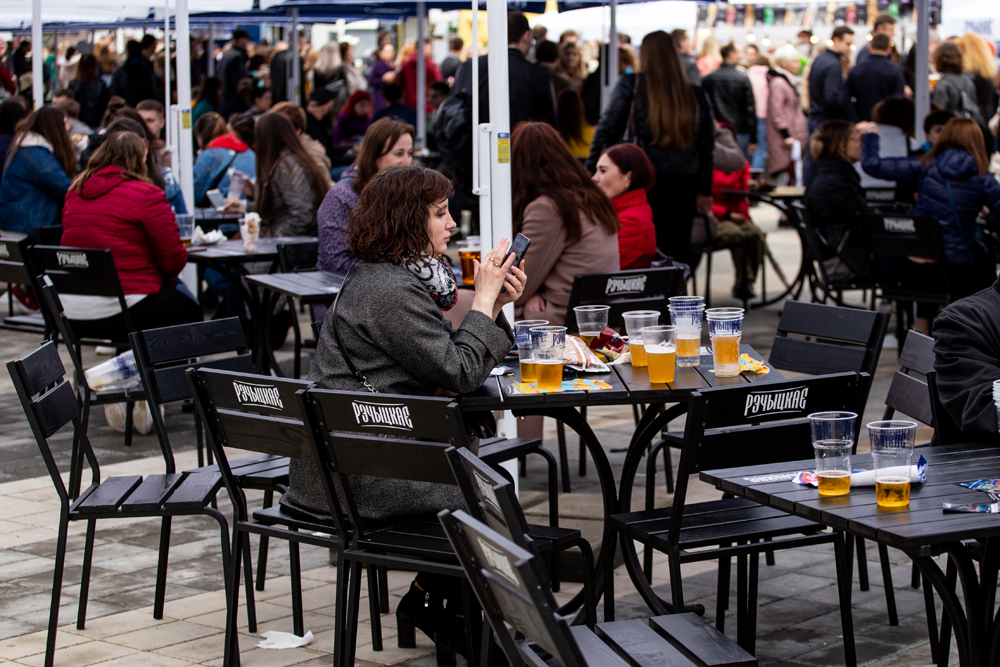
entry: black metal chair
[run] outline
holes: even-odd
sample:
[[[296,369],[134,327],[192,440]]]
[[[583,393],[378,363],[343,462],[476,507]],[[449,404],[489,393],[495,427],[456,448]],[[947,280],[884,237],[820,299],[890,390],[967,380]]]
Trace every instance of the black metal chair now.
[[[77,628],[84,630],[97,519],[112,519],[161,517],[163,521],[154,597],[154,618],[162,619],[167,566],[167,555],[163,540],[164,531],[169,534],[170,518],[174,516],[206,515],[219,523],[224,575],[231,571],[230,539],[226,518],[210,505],[222,484],[219,476],[196,473],[174,474],[169,457],[165,454],[167,473],[143,477],[135,475],[102,479],[98,462],[87,436],[78,395],[64,377],[65,371],[54,342],[49,341],[22,359],[8,362],[7,367],[49,475],[60,500],[60,514],[45,659],[45,667],[53,666],[69,521],[87,521],[77,621]],[[64,484],[48,439],[71,422],[79,449],[79,456],[87,461],[91,470],[91,483],[74,502]],[[256,626],[249,608],[250,626]],[[226,587],[230,585],[230,577],[225,575]]]
[[[852,252],[846,241],[850,232],[838,243],[828,237],[828,233],[811,223],[807,209],[800,202],[793,202],[790,207],[801,221],[800,230],[803,241],[804,261],[807,267],[811,298],[814,303],[826,303],[831,300],[836,306],[845,306],[842,292],[854,290],[871,291],[871,305],[874,310],[875,292],[875,283],[871,276],[871,267],[867,256],[863,253]],[[838,258],[850,271],[831,272],[833,268],[827,261]]]
[[[118,403],[126,403],[124,443],[126,447],[131,446],[132,438],[133,409],[134,402],[147,399],[143,388],[115,391],[97,392],[90,387],[85,376],[81,355],[82,345],[87,344],[78,339],[63,309],[59,294],[50,274],[48,271],[40,277],[40,299],[54,330],[64,342],[74,368],[75,385],[82,401],[82,426],[84,434],[88,432],[91,406]],[[79,495],[83,460],[79,453],[79,442],[76,438],[73,445],[73,456],[69,485],[70,497],[75,498]],[[89,285],[106,280],[109,274],[100,273],[79,280],[85,286],[76,289],[86,289]],[[128,343],[117,344],[113,346],[120,351],[124,350]],[[120,294],[121,288],[114,273],[114,283]],[[122,295],[121,304],[127,318],[127,309]],[[110,262],[110,251],[86,251],[105,253]],[[107,287],[99,287],[100,292]],[[68,276],[62,276],[68,282]]]
[[[602,273],[577,274],[574,279],[563,325],[571,332],[578,331],[574,308],[583,305],[606,305],[610,307],[608,326],[623,332],[624,326],[623,313],[634,310],[655,310],[666,314],[669,297],[681,294],[685,288],[684,268],[675,266]],[[557,434],[563,493],[571,493],[571,486],[564,424],[557,420]],[[579,446],[579,476],[585,476],[587,468],[586,449],[581,440]],[[634,408],[635,419],[638,424],[638,408]],[[581,413],[586,420],[586,408],[581,408]]]
[[[253,373],[254,367],[239,318],[223,319],[136,332],[130,335],[137,367],[145,389],[155,430],[168,461],[168,472],[173,473],[173,457],[168,432],[160,411],[160,406],[193,399],[185,374],[188,367],[211,368]],[[243,458],[229,462],[240,488],[264,491],[263,508],[272,507],[275,492],[282,494],[288,489],[288,457],[263,454]],[[185,472],[194,473],[220,474],[218,466],[213,464],[209,448],[208,465],[204,464],[202,453],[203,439],[201,420],[196,413],[195,420],[199,467]],[[263,535],[260,539],[256,581],[256,590],[264,590],[268,549],[268,537]]]
[[[318,258],[318,242],[310,243],[280,244],[277,247],[280,271],[284,273],[311,271],[316,269]],[[287,300],[289,310],[292,314],[293,343],[294,347],[293,355],[293,377],[298,378],[301,374],[301,354],[303,349],[316,349],[317,338],[303,339],[295,307],[294,299],[288,296]]]
[[[538,556],[461,511],[443,511],[438,516],[509,664],[545,667],[553,657],[564,667],[625,667],[629,665],[713,666],[748,667],[757,665],[758,660],[692,613],[666,615],[644,620],[638,619],[598,624],[595,631],[585,626],[569,626],[559,614]],[[487,650],[492,650],[495,643],[489,642]]]
[[[679,470],[672,506],[630,513],[629,506],[636,473],[643,455],[642,439],[635,440],[626,458],[619,495],[623,512],[609,518],[621,537],[621,547],[634,584],[653,613],[686,612],[680,564],[710,560],[720,560],[716,620],[717,626],[722,631],[729,596],[730,558],[737,557],[737,632],[739,645],[753,653],[756,629],[757,560],[761,552],[835,542],[838,571],[851,565],[851,539],[840,534],[823,532],[824,526],[748,500],[733,498],[687,505],[686,496],[690,476],[708,468],[748,466],[813,458],[808,414],[819,411],[856,410],[868,379],[866,374],[844,373],[763,384],[743,384],[697,391],[690,396]],[[640,568],[633,541],[668,554],[672,605],[657,597]],[[850,593],[844,578],[838,577],[846,655],[849,666],[855,663],[849,601]],[[665,414],[647,428],[655,434],[669,416]]]
[[[596,603],[590,573],[594,572],[592,547],[579,530],[533,525],[527,523],[515,493],[513,483],[468,450],[451,447],[444,451],[465,500],[467,510],[475,519],[483,522],[523,548],[537,551],[542,557],[573,548],[581,550],[584,576],[583,589],[583,619],[588,627],[593,628],[596,621]],[[577,599],[564,606],[562,612],[576,607]],[[549,568],[555,571],[557,559],[553,558]]]
[[[31,333],[41,334],[46,341],[51,333],[43,312],[20,315],[14,315],[14,299],[12,289],[12,285],[23,285],[33,290],[38,295],[38,272],[34,267],[34,261],[31,255],[30,242],[27,238],[17,239],[6,237],[0,231],[0,283],[7,283],[8,314],[0,324],[0,328]]]

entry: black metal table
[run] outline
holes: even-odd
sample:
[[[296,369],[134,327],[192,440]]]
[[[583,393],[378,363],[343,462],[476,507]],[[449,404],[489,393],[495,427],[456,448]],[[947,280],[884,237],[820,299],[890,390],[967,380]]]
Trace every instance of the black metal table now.
[[[910,556],[941,598],[956,639],[961,666],[974,667],[1000,665],[1000,615],[995,612],[997,578],[1000,561],[1000,515],[944,513],[942,502],[989,504],[989,495],[954,485],[958,482],[1000,477],[1000,449],[983,443],[918,448],[929,463],[926,482],[912,487],[909,506],[898,508],[878,508],[874,487],[852,488],[849,495],[822,499],[816,489],[788,481],[794,472],[814,469],[814,461],[808,460],[782,464],[705,471],[699,477],[725,492],[813,520],[845,533],[849,538],[862,537],[898,549]],[[871,469],[871,455],[857,455],[852,462],[856,467]],[[943,572],[933,558],[942,554],[949,554],[948,575]],[[842,568],[849,599],[851,565]],[[953,581],[956,573],[962,584],[963,598],[957,595]],[[978,575],[973,561],[981,561]],[[978,540],[971,548],[963,542]]]
[[[197,268],[197,281],[199,294],[205,270],[210,268],[220,272],[234,285],[247,304],[251,325],[251,349],[258,364],[262,355],[260,349],[262,345],[257,336],[253,324],[258,321],[262,308],[260,293],[256,286],[247,283],[242,279],[250,274],[245,265],[250,263],[265,262],[270,264],[267,273],[273,272],[278,266],[278,245],[315,242],[316,237],[273,237],[258,239],[256,253],[249,253],[244,250],[242,239],[236,239],[222,242],[209,246],[195,246],[188,249],[188,262],[195,264]]]
[[[711,371],[714,365],[710,354],[701,356],[700,367],[676,369],[675,382],[671,384],[650,384],[647,370],[626,365],[611,366],[612,373],[577,373],[566,369],[564,377],[605,380],[612,389],[588,392],[574,391],[522,395],[515,392],[513,385],[521,380],[519,367],[512,376],[491,376],[477,392],[461,396],[460,400],[463,411],[510,410],[516,416],[546,416],[561,421],[578,434],[593,459],[601,490],[604,518],[601,552],[595,562],[595,593],[598,600],[606,587],[604,563],[613,558],[616,535],[608,517],[621,511],[620,498],[627,512],[631,497],[630,465],[632,478],[651,441],[669,421],[683,415],[687,407],[686,400],[693,391],[732,383],[773,381],[784,379],[774,368],[766,375],[744,373],[734,378],[716,378]],[[648,404],[631,440],[623,474],[623,484],[628,483],[628,495],[621,498],[606,451],[578,409],[587,406]],[[633,545],[629,542],[632,564],[626,552],[626,564],[633,581],[644,580]],[[605,598],[605,620],[614,620],[613,597]],[[748,345],[741,345],[740,351],[758,359],[760,355]],[[517,357],[506,360],[507,365],[517,366]],[[666,403],[678,403],[667,410],[663,410]]]
[[[260,316],[256,324],[259,353],[256,362],[258,372],[262,374],[275,373],[280,376],[279,366],[275,358],[270,336],[270,327],[274,309],[281,298],[292,297],[307,305],[317,303],[328,305],[332,304],[344,281],[345,275],[322,271],[310,271],[306,272],[259,274],[251,274],[244,277],[247,282],[262,290]]]

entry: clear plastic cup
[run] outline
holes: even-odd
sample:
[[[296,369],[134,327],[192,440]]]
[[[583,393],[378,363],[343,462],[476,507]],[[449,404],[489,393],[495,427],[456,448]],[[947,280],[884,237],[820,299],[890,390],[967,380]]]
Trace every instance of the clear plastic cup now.
[[[631,357],[631,363],[633,367],[647,367],[647,362],[641,329],[658,325],[660,316],[660,311],[644,310],[646,311],[631,311],[622,313],[628,339]]]
[[[191,239],[193,235],[194,227],[194,214],[175,214],[175,216],[178,227],[179,234],[183,244],[186,246],[191,246]]]
[[[535,327],[548,326],[548,320],[524,320],[515,322],[513,328],[518,351],[521,378],[521,382],[537,382],[536,364],[534,358],[534,350],[531,337],[530,330]]]
[[[537,376],[537,384],[540,390],[547,391],[555,391],[561,389],[563,361],[567,328],[559,326],[543,326],[530,328]]]
[[[577,328],[581,339],[589,346],[591,341],[598,336],[607,327],[610,307],[603,305],[589,305],[585,306],[578,306],[573,309],[576,316]]]
[[[874,466],[877,504],[881,507],[902,507],[908,505],[910,492],[910,473],[917,423],[912,421],[900,420],[882,420],[867,424]]]
[[[848,494],[850,489],[851,463],[851,455],[854,444],[854,436],[857,414],[852,412],[836,411],[809,414],[812,444],[814,449],[820,496],[836,496]]]
[[[744,312],[743,308],[714,308],[705,310],[713,352],[714,368],[716,377],[735,377],[739,375],[739,353],[742,330],[742,323]]]
[[[668,309],[671,319],[671,324],[678,327],[677,354],[677,367],[697,367],[700,363],[700,344],[705,306],[703,297],[696,296],[669,297]]]
[[[648,370],[650,382],[660,384],[668,384],[674,381],[676,362],[677,336],[677,327],[670,325],[644,327],[641,332],[648,362]]]
[[[461,270],[462,272],[462,281],[464,285],[474,285],[474,261],[481,260],[481,246],[479,237],[471,237],[457,242]]]

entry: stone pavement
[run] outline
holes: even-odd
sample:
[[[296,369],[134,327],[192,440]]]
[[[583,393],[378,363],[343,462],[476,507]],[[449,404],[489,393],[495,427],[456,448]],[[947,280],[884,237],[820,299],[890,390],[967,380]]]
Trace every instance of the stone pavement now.
[[[224,599],[217,525],[205,517],[174,518],[164,620],[151,618],[159,524],[155,519],[99,522],[86,630],[75,629],[84,525],[71,525],[61,608],[57,666],[130,665],[172,666],[221,664]],[[0,665],[42,665],[59,506],[5,373],[0,373],[0,509]],[[762,665],[843,665],[832,547],[823,546],[777,553],[775,567],[760,566],[757,654]],[[891,552],[894,587],[900,619],[899,627],[888,626],[876,549],[868,547],[871,591],[858,592],[856,578],[852,605],[859,662],[874,665],[930,665],[922,593],[909,588],[909,561],[900,552]],[[301,547],[306,626],[316,640],[304,648],[270,651],[254,648],[259,638],[247,635],[245,614],[240,615],[243,665],[328,665],[331,661],[335,572],[324,549]],[[106,475],[162,473],[162,462],[155,436],[135,436],[130,451],[105,423],[99,408],[91,421],[90,435]],[[272,541],[265,592],[256,592],[259,631],[292,631],[287,552],[282,543]],[[362,600],[357,664],[435,665],[432,643],[418,632],[418,649],[396,649],[393,614],[381,617],[386,650],[372,652],[367,604]],[[580,527],[592,541],[599,537],[599,499],[593,465],[584,479],[576,475],[576,438],[569,437],[573,492],[560,497],[561,525]],[[589,421],[603,444],[611,450],[626,447],[634,425],[629,408],[599,408],[588,412]],[[714,621],[716,564],[706,563],[684,566],[685,598],[706,605],[705,620]],[[165,415],[180,470],[195,467],[193,416],[173,407]],[[776,228],[774,215],[757,207],[771,247],[787,274],[795,274],[799,247],[793,231]],[[780,311],[779,305],[748,313],[743,338],[766,356]],[[537,463],[529,463],[528,477],[521,479],[521,500],[530,516],[546,520],[544,469]],[[879,419],[889,381],[896,368],[894,349],[885,349],[864,420]],[[649,615],[622,567],[616,573],[616,609],[619,619]],[[732,273],[728,253],[716,254],[712,286],[717,305],[738,305],[728,297]],[[5,361],[21,356],[37,346],[37,337],[0,330]],[[399,571],[389,575],[391,606],[406,592],[412,575]],[[665,556],[655,555],[654,585],[662,596],[669,597]],[[54,440],[61,465],[68,463],[70,436],[65,431]],[[692,502],[717,498],[719,493],[695,480]],[[617,474],[625,453],[611,452],[608,456]],[[558,597],[564,599],[578,590],[578,584],[565,583]],[[725,632],[735,638],[735,615],[728,612]],[[546,442],[554,443],[554,424],[546,422]],[[219,507],[226,514],[231,508],[222,493]],[[768,286],[780,284],[769,267]],[[277,356],[287,362],[289,344]],[[670,501],[660,484],[660,503]],[[88,366],[100,360],[88,352]],[[248,494],[253,507],[261,495]]]

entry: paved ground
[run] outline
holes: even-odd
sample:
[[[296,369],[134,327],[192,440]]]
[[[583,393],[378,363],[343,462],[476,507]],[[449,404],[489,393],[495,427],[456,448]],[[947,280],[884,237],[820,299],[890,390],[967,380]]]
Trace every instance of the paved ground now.
[[[145,666],[221,665],[224,603],[217,527],[203,517],[173,520],[165,618],[154,621],[151,609],[159,525],[154,519],[104,522],[99,525],[86,630],[74,626],[83,542],[82,525],[72,525],[61,611],[57,666],[145,664]],[[5,373],[0,374],[0,509],[0,665],[42,665],[59,506]],[[760,567],[757,655],[763,665],[843,665],[832,547],[817,547],[778,554],[775,567]],[[871,591],[854,593],[853,610],[859,659],[865,665],[930,665],[922,595],[908,588],[909,563],[899,552],[893,552],[893,581],[900,618],[899,627],[888,627],[876,549],[870,548]],[[331,658],[335,576],[326,551],[303,546],[302,557],[306,626],[317,638],[308,647],[276,651],[257,650],[242,618],[243,665],[328,665]],[[154,436],[136,436],[128,451],[97,409],[89,431],[106,475],[162,473],[158,444]],[[256,594],[260,631],[291,630],[287,551],[272,542],[265,592]],[[434,665],[432,644],[420,637],[418,650],[395,649],[394,616],[381,617],[386,650],[372,652],[367,604],[362,601],[358,664]],[[597,481],[591,465],[588,478],[576,477],[574,464],[573,493],[560,498],[561,525],[579,526],[592,541],[599,537]],[[633,427],[630,409],[603,407],[589,412],[590,423],[605,446],[612,449],[626,446]],[[685,597],[706,606],[706,620],[714,621],[716,565],[711,563],[684,567]],[[192,416],[174,407],[165,415],[181,470],[196,466]],[[754,209],[768,233],[771,248],[790,277],[798,266],[798,245],[793,232],[777,229],[772,211]],[[744,339],[766,355],[781,310],[776,306],[748,313]],[[535,462],[521,483],[521,498],[530,516],[547,517],[542,491],[545,487],[542,467]],[[616,573],[616,609],[619,619],[649,615],[621,567]],[[864,419],[878,419],[895,362],[895,350],[885,349]],[[716,253],[712,285],[717,305],[737,305],[728,295],[732,274],[728,253]],[[22,355],[37,346],[37,337],[0,330],[5,361]],[[663,597],[670,597],[664,558],[657,554],[653,582]],[[411,581],[408,573],[390,573],[392,607]],[[67,463],[70,438],[65,432],[54,440],[61,464]],[[707,484],[693,483],[694,500],[719,497]],[[608,454],[616,473],[624,460],[621,452]],[[735,636],[735,614],[728,612],[726,633]],[[560,597],[571,595],[578,585],[566,582]],[[768,287],[780,285],[777,276],[769,269]],[[554,442],[554,427],[547,423],[547,442]],[[575,439],[571,437],[570,458],[575,461]],[[220,509],[230,511],[223,493]],[[661,487],[660,502],[670,502]],[[88,353],[88,366],[99,359]],[[287,348],[278,359],[288,360]]]

